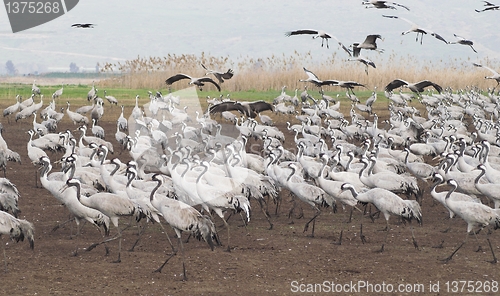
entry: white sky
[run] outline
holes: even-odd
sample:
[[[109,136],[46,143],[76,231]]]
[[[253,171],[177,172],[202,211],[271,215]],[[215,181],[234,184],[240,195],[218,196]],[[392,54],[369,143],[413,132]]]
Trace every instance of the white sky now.
[[[327,0],[305,1],[299,0],[211,1],[129,0],[81,0],[75,8],[59,18],[29,30],[13,34],[5,10],[0,8],[0,74],[4,71],[5,61],[12,60],[14,65],[37,64],[53,68],[68,68],[71,61],[84,68],[94,68],[97,62],[116,61],[153,56],[163,57],[169,53],[182,54],[199,54],[203,52],[215,56],[228,56],[235,61],[240,57],[267,57],[273,55],[291,55],[296,51],[300,53],[310,52],[318,60],[326,59],[335,51],[338,56],[348,59],[347,55],[332,42],[329,49],[321,48],[321,39],[312,40],[310,36],[283,36],[286,31],[304,29],[324,30],[335,36],[346,45],[362,41],[369,34],[381,34],[385,41],[378,41],[379,47],[385,49],[384,57],[394,53],[404,56],[411,55],[417,59],[436,60],[462,60],[481,61],[500,58],[500,33],[498,29],[500,10],[477,13],[473,9],[483,9],[483,2],[474,0],[424,0],[418,1],[402,0],[397,2],[410,7],[410,12],[400,8],[396,10],[365,9],[360,0]],[[411,26],[402,20],[382,18],[382,14],[395,15],[406,18],[439,34],[449,41],[455,41],[454,33],[474,41],[477,55],[468,46],[448,45],[426,34],[422,44],[415,42],[415,34],[400,35]],[[95,29],[77,29],[69,27],[74,23],[97,23]],[[365,55],[376,61],[378,54],[370,52]]]

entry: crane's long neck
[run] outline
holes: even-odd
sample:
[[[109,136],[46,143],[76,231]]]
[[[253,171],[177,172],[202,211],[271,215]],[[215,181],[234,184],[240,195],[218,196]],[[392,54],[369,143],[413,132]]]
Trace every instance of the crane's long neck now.
[[[292,165],[290,168],[292,171],[290,174],[287,178],[287,182],[289,182],[292,176],[295,174],[296,170]]]
[[[162,182],[163,183],[161,179],[157,179],[156,178],[157,184],[153,189],[151,192],[150,197],[150,201],[153,201],[156,191],[162,186]]]
[[[208,165],[202,163],[202,165],[204,168],[203,170],[197,178],[196,183],[198,184],[200,181],[203,175],[207,172],[209,167],[208,166]]]
[[[479,181],[483,175],[485,175],[486,172],[484,168],[480,168],[481,172],[480,173],[476,178],[474,182],[476,184],[480,183],[479,182]]]

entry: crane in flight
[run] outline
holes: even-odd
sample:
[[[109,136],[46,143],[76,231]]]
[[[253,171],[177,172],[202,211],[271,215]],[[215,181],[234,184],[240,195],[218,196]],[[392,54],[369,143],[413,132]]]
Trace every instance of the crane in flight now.
[[[394,2],[379,0],[370,0],[368,1],[363,1],[362,4],[368,6],[365,6],[365,8],[369,8],[386,9],[397,9],[396,6],[401,7],[407,10],[408,12],[410,9],[408,7]]]
[[[339,46],[350,55],[351,55],[351,53],[349,49],[345,46],[334,36],[324,31],[320,30],[312,30],[307,29],[303,30],[289,31],[284,34],[288,37],[295,35],[305,35],[303,34],[313,35],[312,39],[321,38],[322,40],[321,48],[322,47],[324,46],[324,42],[326,41],[326,47],[329,48],[328,39],[332,38],[336,40]]]
[[[475,11],[479,13],[482,12],[493,10],[500,10],[500,6],[487,1],[482,1],[486,4],[484,4],[485,8],[481,10],[475,9]]]
[[[481,67],[486,69],[492,72],[492,76],[485,76],[485,79],[492,79],[496,81],[497,83],[497,84],[494,88],[494,89],[500,85],[500,74],[491,68],[477,63],[473,63],[473,65],[477,67]]]
[[[418,26],[418,25],[409,20],[408,19],[392,15],[383,15],[383,17],[396,19],[400,19],[410,24],[411,28],[409,30],[402,32],[402,35],[405,35],[414,32],[416,33],[416,40],[418,43],[418,39],[419,35],[421,36],[420,41],[421,45],[422,43],[423,37],[425,34],[429,34],[437,39],[442,41],[448,44],[448,43],[443,37],[436,33]]]
[[[226,72],[222,72],[215,70],[208,69],[204,64],[201,64],[201,65],[207,72],[205,75],[207,76],[211,74],[213,74],[220,84],[224,82],[224,79],[228,80],[232,78],[234,74],[234,72],[232,69],[228,69]]]
[[[401,79],[395,79],[386,86],[385,89],[386,92],[390,93],[395,89],[401,87],[406,87],[412,91],[413,92],[418,94],[419,93],[423,92],[425,87],[431,86],[435,88],[440,94],[443,90],[441,86],[428,80],[423,80],[419,82],[414,83],[410,83]]]
[[[473,44],[474,44],[473,41],[467,39],[456,34],[453,35],[458,39],[457,41],[449,42],[449,44],[457,44],[470,46],[471,49],[476,53],[478,52],[474,49]]]
[[[165,81],[168,86],[169,84],[169,86],[175,82],[185,79],[190,79],[190,80],[189,84],[198,86],[200,90],[201,91],[206,82],[213,84],[218,90],[218,91],[222,91],[219,85],[213,80],[209,77],[194,78],[190,76],[185,74],[180,73],[170,77]]]

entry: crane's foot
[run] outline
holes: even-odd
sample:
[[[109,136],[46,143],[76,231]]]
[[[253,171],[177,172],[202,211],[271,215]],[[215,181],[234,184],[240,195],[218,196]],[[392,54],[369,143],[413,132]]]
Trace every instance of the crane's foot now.
[[[447,263],[452,260],[453,255],[450,255],[449,257],[439,260],[444,263]]]
[[[415,249],[419,250],[419,247],[417,241],[416,242],[415,238],[413,238],[413,245]]]
[[[381,248],[378,250],[374,252],[378,253],[383,253],[384,252],[384,248],[385,244],[382,244]]]
[[[446,229],[441,231],[441,233],[445,233],[449,232],[451,228],[450,227]]]
[[[432,247],[433,248],[439,248],[439,249],[443,248],[443,246],[444,240],[442,240],[440,244]]]
[[[338,241],[331,242],[333,243],[331,244],[339,245],[343,244],[342,243],[343,229],[340,233],[340,235]]]
[[[483,250],[481,246],[477,246],[479,247],[474,251],[477,252],[482,252]]]

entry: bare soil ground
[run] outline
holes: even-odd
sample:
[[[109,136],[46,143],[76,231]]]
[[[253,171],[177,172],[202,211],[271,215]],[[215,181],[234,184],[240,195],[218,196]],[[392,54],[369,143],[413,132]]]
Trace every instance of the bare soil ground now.
[[[278,213],[274,215],[274,204],[269,205],[274,227],[271,231],[257,203],[252,201],[253,212],[250,223],[245,227],[237,214],[229,220],[231,235],[231,252],[226,251],[227,233],[220,219],[215,218],[223,246],[211,251],[206,243],[192,239],[184,245],[188,281],[182,281],[181,256],[175,256],[160,273],[153,273],[171,252],[159,225],[149,225],[134,252],[123,251],[120,263],[111,263],[116,259],[117,241],[110,243],[110,254],[106,257],[103,245],[91,251],[84,251],[91,243],[102,240],[100,233],[88,224],[83,227],[81,236],[74,238],[75,222],[69,223],[53,232],[54,226],[68,219],[68,211],[46,190],[35,186],[35,169],[27,157],[26,143],[29,137],[26,132],[32,127],[32,118],[10,123],[3,117],[3,136],[11,149],[21,154],[23,164],[9,163],[6,177],[16,184],[21,194],[19,205],[22,212],[19,217],[31,221],[36,227],[34,252],[30,250],[27,242],[13,243],[3,236],[0,243],[6,244],[8,272],[0,268],[0,293],[4,295],[99,295],[106,294],[145,295],[259,295],[266,294],[289,295],[296,291],[311,291],[311,284],[327,284],[316,288],[315,293],[328,292],[332,284],[349,285],[344,287],[345,294],[365,293],[370,290],[360,288],[359,284],[375,285],[371,289],[393,289],[394,294],[412,294],[398,291],[401,287],[408,290],[418,289],[425,294],[446,294],[447,288],[452,289],[455,281],[473,281],[473,287],[486,291],[486,282],[499,281],[499,265],[486,262],[492,259],[483,231],[478,236],[482,251],[475,252],[479,245],[473,236],[448,264],[439,260],[447,257],[465,237],[466,225],[459,217],[453,220],[451,230],[446,233],[440,232],[448,227],[448,212],[440,205],[433,203],[427,185],[422,205],[423,223],[421,227],[414,224],[419,249],[415,249],[412,243],[409,225],[404,225],[395,217],[391,217],[389,237],[384,252],[378,253],[385,235],[385,220],[381,217],[372,222],[365,216],[363,231],[368,241],[363,244],[359,237],[360,215],[356,212],[351,223],[345,223],[348,216],[341,208],[335,213],[330,209],[323,209],[317,220],[314,237],[310,237],[311,229],[303,233],[304,223],[313,216],[311,208],[297,200],[297,208],[291,219],[287,218],[292,198],[285,190],[281,194],[283,201]],[[101,124],[107,132],[107,139],[115,143],[114,134],[119,108],[107,106]],[[135,225],[124,232],[123,249],[129,249],[138,236]],[[497,230],[490,236],[495,250],[499,254],[500,238]],[[58,130],[77,128],[65,117]],[[289,146],[293,136],[284,129],[284,119],[279,125],[283,128]],[[125,161],[130,159],[127,152],[113,154]],[[342,245],[334,244],[343,228]],[[59,158],[59,154],[49,154],[53,162]],[[167,226],[169,236],[174,238],[174,231]],[[298,219],[300,206],[303,210],[304,216]],[[76,257],[72,255],[76,247],[80,251]],[[466,285],[461,294],[468,294]],[[122,227],[129,221],[122,219]],[[9,105],[3,101],[2,109]],[[442,248],[434,248],[442,242]],[[435,290],[429,290],[432,283]],[[125,113],[130,114],[131,107]]]

